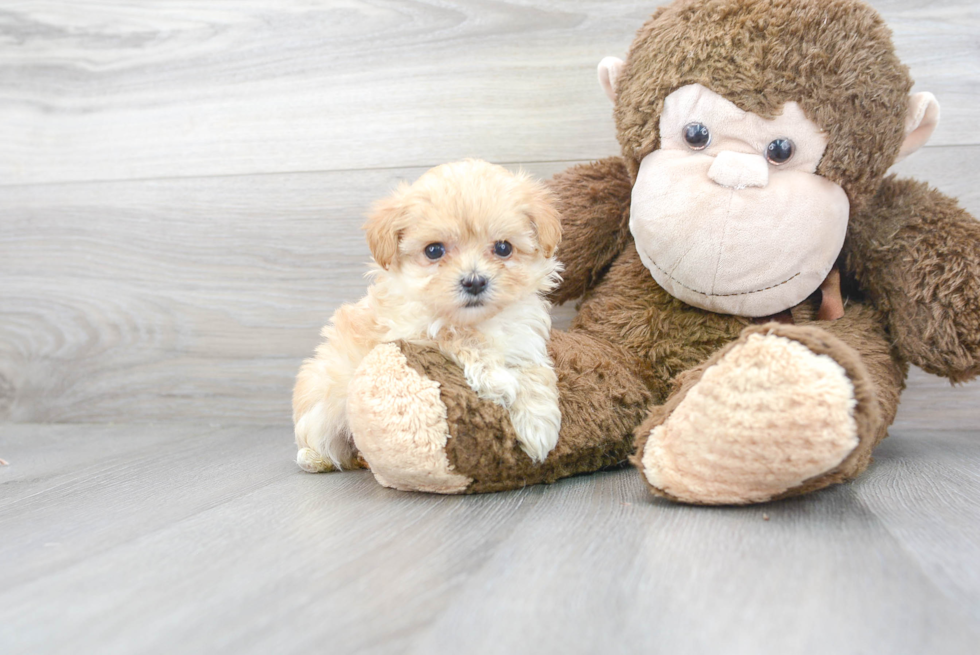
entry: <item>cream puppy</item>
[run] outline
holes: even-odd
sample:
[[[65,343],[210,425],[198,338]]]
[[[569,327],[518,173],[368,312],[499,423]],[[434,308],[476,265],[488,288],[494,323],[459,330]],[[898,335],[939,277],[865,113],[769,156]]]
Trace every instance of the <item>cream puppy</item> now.
[[[556,374],[546,348],[550,330],[550,305],[543,297],[559,280],[560,265],[553,256],[561,236],[560,220],[546,188],[522,173],[514,175],[503,168],[476,159],[436,166],[411,185],[404,184],[389,198],[377,204],[364,227],[375,264],[369,274],[374,279],[365,299],[341,306],[321,333],[325,340],[300,369],[294,391],[293,408],[299,467],[312,473],[359,466],[346,412],[347,389],[357,366],[377,344],[399,340],[432,343],[462,366],[468,383],[479,396],[506,407],[523,450],[536,462],[542,462],[557,443],[560,423]]]

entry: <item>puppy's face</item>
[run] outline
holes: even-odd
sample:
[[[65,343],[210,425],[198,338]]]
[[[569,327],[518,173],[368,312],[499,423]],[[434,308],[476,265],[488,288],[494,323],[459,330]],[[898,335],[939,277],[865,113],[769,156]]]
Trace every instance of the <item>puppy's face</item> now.
[[[437,167],[426,173],[414,185],[401,187],[394,196],[378,204],[365,227],[369,244],[377,264],[403,279],[408,293],[431,308],[434,314],[452,324],[470,324],[485,320],[512,302],[535,293],[548,291],[554,284],[556,264],[552,258],[560,237],[560,223],[548,192],[540,183],[485,162],[469,160]]]

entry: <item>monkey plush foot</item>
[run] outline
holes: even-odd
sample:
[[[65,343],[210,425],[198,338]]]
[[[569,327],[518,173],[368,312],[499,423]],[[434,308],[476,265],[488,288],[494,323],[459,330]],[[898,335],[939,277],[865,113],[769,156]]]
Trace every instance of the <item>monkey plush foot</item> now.
[[[455,472],[450,465],[445,449],[449,434],[446,418],[447,409],[440,398],[439,384],[424,377],[411,367],[396,344],[383,344],[374,348],[362,362],[350,383],[348,399],[348,415],[356,447],[381,485],[401,490],[451,494],[464,492],[473,480]]]
[[[875,402],[859,402],[854,386],[867,387],[867,373],[856,357],[849,362],[850,348],[819,328],[769,325],[747,329],[740,339],[698,368],[680,377],[678,387],[664,406],[656,409],[638,432],[638,450],[633,459],[655,494],[695,504],[742,504],[760,502],[822,487],[846,478],[854,462],[863,440],[869,442],[876,429]],[[839,351],[848,369],[833,356]]]

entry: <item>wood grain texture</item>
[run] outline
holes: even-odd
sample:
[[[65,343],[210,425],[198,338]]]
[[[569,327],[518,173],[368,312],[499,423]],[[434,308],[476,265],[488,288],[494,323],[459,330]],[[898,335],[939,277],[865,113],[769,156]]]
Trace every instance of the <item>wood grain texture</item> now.
[[[289,422],[289,391],[296,369],[318,340],[317,331],[341,302],[361,297],[367,251],[358,228],[369,205],[401,179],[414,179],[428,164],[472,154],[511,164],[527,160],[533,173],[547,176],[577,161],[616,153],[610,107],[595,81],[594,64],[603,54],[622,53],[653,4],[637,2],[372,2],[250,2],[172,3],[5,2],[0,10],[0,172],[0,421],[92,421]],[[944,118],[933,143],[897,169],[930,181],[980,215],[980,133],[971,116],[978,97],[977,10],[971,3],[943,2],[922,9],[909,0],[877,4],[895,30],[898,47],[915,75],[942,98]],[[977,386],[951,398],[977,399]],[[968,421],[977,417],[948,399]]]
[[[290,422],[290,390],[300,362],[314,351],[320,328],[341,303],[363,297],[369,252],[359,228],[372,201],[387,194],[402,179],[414,180],[424,169],[392,170],[11,187],[0,190],[4,219],[0,224],[0,385],[0,420],[19,422],[165,421],[172,420],[277,423]],[[567,166],[565,162],[526,166],[537,175],[548,175]]]
[[[78,2],[32,0],[0,4],[0,184],[428,166],[469,155],[505,162],[589,159],[616,151],[610,108],[596,82],[595,65],[606,55],[623,56],[636,31],[658,3],[650,1],[565,0],[465,1],[348,0],[318,4],[301,0]],[[980,102],[980,9],[974,0],[948,0],[926,4],[911,0],[873,1],[893,28],[898,51],[923,89],[934,91],[943,104],[943,123],[933,142],[938,145],[980,144],[974,109]]]
[[[896,433],[886,442],[872,471],[856,483],[790,501],[750,508],[691,508],[653,500],[634,470],[613,471],[514,492],[472,497],[445,497],[395,492],[378,486],[368,472],[308,475],[294,468],[288,427],[215,429],[204,426],[17,426],[3,426],[2,453],[11,466],[0,468],[0,652],[7,654],[205,652],[459,653],[604,652],[695,653],[975,653],[980,633],[976,495],[980,465],[980,443],[973,432]]]
[[[862,501],[914,559],[920,569],[976,622],[980,620],[980,479],[980,467],[975,459],[980,446],[975,422],[974,429],[963,432],[938,432],[925,428],[912,430],[896,427],[891,437],[876,450],[876,462],[871,474],[860,479],[855,486]]]

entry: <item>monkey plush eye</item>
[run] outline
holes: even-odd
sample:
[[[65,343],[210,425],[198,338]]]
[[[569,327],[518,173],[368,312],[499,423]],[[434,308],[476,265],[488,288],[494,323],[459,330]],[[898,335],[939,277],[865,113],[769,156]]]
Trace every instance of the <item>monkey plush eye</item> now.
[[[690,148],[694,150],[702,150],[710,143],[710,133],[707,127],[701,123],[693,122],[685,126],[683,130],[683,137]]]
[[[781,138],[773,141],[767,146],[766,153],[766,158],[771,164],[778,165],[784,163],[792,158],[795,151],[795,146],[791,140]]]
[[[441,243],[433,243],[426,246],[424,251],[425,256],[430,260],[434,261],[442,258],[445,254],[445,246]]]
[[[497,241],[494,245],[494,252],[498,257],[505,258],[509,257],[512,253],[513,249],[512,245],[506,241]]]

